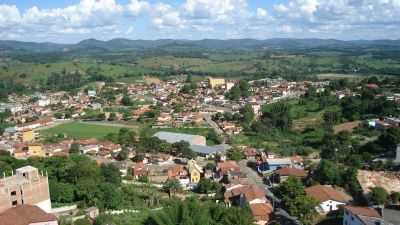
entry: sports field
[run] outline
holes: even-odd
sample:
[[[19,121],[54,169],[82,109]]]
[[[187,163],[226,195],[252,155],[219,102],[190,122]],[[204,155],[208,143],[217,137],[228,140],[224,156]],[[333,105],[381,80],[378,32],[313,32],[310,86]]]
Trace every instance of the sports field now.
[[[96,138],[100,139],[110,133],[117,133],[122,128],[120,127],[102,125],[88,124],[77,122],[72,122],[70,123],[63,124],[47,129],[39,131],[42,136],[52,136],[58,134],[64,134],[68,137],[75,138]]]

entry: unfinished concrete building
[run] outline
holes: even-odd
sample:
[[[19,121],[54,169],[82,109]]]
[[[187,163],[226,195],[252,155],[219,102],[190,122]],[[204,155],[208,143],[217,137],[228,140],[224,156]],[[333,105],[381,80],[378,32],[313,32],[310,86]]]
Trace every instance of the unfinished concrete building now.
[[[16,174],[8,177],[4,176],[4,177],[0,179],[0,213],[10,208],[15,207],[19,205],[35,205],[39,207],[47,213],[51,212],[51,204],[48,181],[48,177],[43,175],[39,173],[38,169],[31,166],[26,166],[16,170]]]

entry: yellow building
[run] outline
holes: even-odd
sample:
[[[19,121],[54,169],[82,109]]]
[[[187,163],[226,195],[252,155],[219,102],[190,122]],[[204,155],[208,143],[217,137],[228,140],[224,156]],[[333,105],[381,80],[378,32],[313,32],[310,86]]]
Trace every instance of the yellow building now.
[[[189,160],[188,163],[188,168],[190,176],[190,182],[193,183],[198,183],[200,181],[201,175],[203,172],[202,168],[197,164],[195,160]]]
[[[208,80],[209,84],[212,89],[225,85],[225,79],[221,78],[215,78],[209,77]]]
[[[29,157],[45,157],[46,155],[46,153],[41,144],[31,144],[29,145],[28,146],[28,152],[27,152]]]
[[[22,131],[21,135],[20,138],[21,136],[21,141],[25,143],[27,142],[31,142],[35,140],[36,136],[35,132],[32,130],[25,130],[27,131]]]

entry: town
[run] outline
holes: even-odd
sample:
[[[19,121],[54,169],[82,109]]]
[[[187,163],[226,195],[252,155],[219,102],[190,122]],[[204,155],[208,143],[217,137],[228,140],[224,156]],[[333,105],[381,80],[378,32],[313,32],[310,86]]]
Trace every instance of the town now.
[[[292,81],[277,77],[251,80],[193,76],[181,74],[164,79],[148,76],[135,83],[95,81],[72,91],[49,90],[30,94],[10,94],[0,105],[1,118],[0,161],[0,225],[49,224],[53,225],[82,224],[161,224],[170,215],[181,210],[189,216],[183,224],[192,224],[191,219],[201,219],[200,213],[218,221],[217,215],[209,215],[211,208],[220,210],[222,224],[291,224],[400,225],[400,96],[398,79],[380,79],[373,77],[351,81],[344,79],[316,79]]]

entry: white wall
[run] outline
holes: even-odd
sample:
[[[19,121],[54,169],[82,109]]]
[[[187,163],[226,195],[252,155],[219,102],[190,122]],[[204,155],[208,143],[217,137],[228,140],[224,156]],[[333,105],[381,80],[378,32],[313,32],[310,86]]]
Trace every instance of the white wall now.
[[[51,213],[52,211],[51,204],[51,200],[49,199],[44,201],[43,201],[36,204],[35,205],[37,206],[47,213]]]
[[[327,212],[338,210],[340,205],[344,205],[346,204],[342,202],[338,202],[333,200],[327,200],[329,201],[322,202],[317,209],[318,212],[323,213],[329,213]],[[331,209],[332,207],[332,211]]]
[[[43,222],[35,223],[31,223],[28,225],[58,225],[58,222],[56,221],[51,221],[47,222]]]

